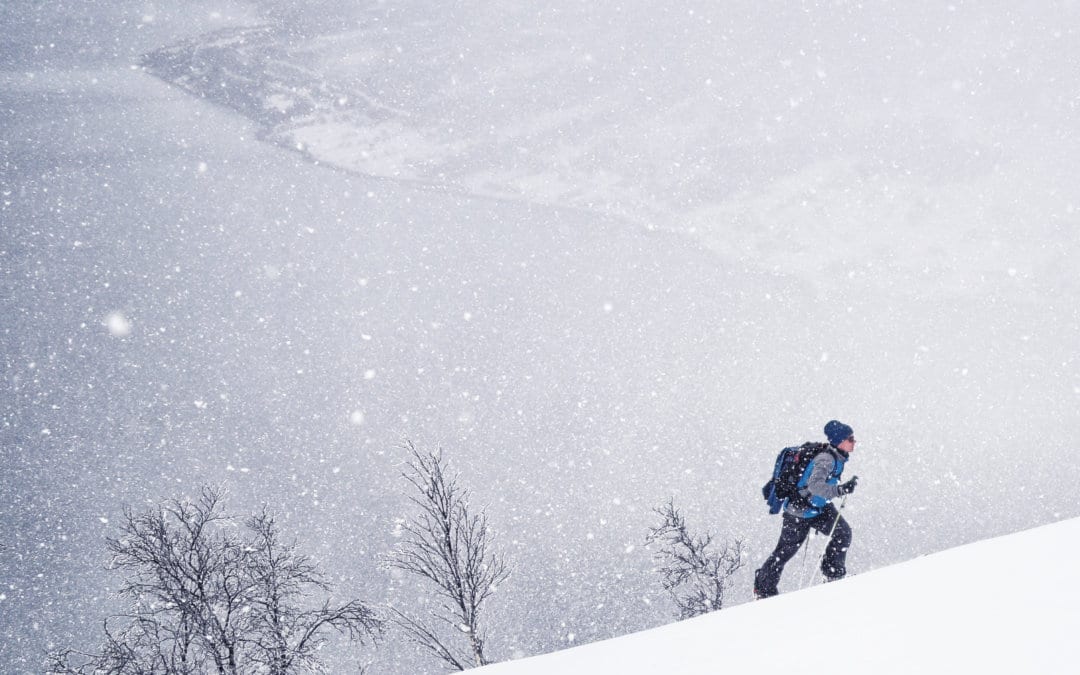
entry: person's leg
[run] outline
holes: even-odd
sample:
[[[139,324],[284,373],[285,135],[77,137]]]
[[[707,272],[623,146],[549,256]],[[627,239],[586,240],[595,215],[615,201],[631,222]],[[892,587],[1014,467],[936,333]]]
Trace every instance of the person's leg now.
[[[779,540],[774,551],[760,568],[755,572],[754,591],[756,596],[760,598],[772,596],[778,594],[778,584],[785,565],[796,554],[809,532],[811,522],[784,513],[783,518],[783,524]]]
[[[828,504],[820,515],[812,520],[812,526],[818,531],[827,536],[832,529],[832,536],[827,544],[821,568],[827,582],[842,579],[846,573],[846,555],[852,541],[852,531],[845,519],[841,516],[835,506]]]

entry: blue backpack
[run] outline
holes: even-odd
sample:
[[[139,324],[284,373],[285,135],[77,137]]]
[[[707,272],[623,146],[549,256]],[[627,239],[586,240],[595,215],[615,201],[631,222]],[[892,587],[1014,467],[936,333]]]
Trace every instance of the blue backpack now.
[[[799,484],[803,480],[811,462],[819,453],[827,451],[828,445],[824,443],[815,443],[809,442],[799,446],[786,447],[778,454],[771,479],[762,487],[762,494],[769,507],[770,514],[779,514],[790,500],[803,500],[799,493]]]

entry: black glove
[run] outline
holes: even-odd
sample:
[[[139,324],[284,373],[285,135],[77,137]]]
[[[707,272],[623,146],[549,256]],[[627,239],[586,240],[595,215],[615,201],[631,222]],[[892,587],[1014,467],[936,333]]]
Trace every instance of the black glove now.
[[[855,490],[857,483],[858,477],[856,476],[850,480],[838,486],[838,492],[840,496],[851,494]]]

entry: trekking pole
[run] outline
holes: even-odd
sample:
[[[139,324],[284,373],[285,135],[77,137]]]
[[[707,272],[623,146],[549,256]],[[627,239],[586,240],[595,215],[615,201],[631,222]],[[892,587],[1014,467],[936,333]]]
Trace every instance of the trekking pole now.
[[[843,509],[846,503],[847,494],[842,499],[836,516],[826,538],[826,542],[825,547],[818,561],[818,569],[823,564],[829,542],[830,542],[837,526]],[[800,590],[804,588],[811,577],[808,569],[806,565],[808,558],[808,552],[810,547],[809,540],[809,535],[804,543],[804,556],[802,577],[800,585]],[[816,534],[813,529],[810,532]]]
[[[808,570],[807,563],[809,559],[808,551],[809,552],[811,534],[817,534],[811,529],[801,545],[803,552],[803,559],[802,570],[800,576],[800,582],[799,589],[801,590],[805,588],[808,577]]]
[[[821,557],[819,561],[818,568],[820,569],[824,562],[825,557],[827,553],[828,547],[840,519],[843,508],[844,509],[848,495],[846,493],[842,499],[835,519],[829,532],[826,543],[826,546],[822,553]]]
[[[845,506],[848,495],[846,493],[842,499],[839,509],[837,511],[837,515],[830,529],[828,536],[831,539],[839,520],[841,516],[841,513]]]

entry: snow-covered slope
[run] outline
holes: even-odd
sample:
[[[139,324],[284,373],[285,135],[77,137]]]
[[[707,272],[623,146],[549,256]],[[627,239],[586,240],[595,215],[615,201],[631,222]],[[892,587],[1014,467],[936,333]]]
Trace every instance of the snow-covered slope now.
[[[827,585],[817,586],[662,627],[533,658],[493,665],[480,671],[486,675],[548,675],[555,674],[670,675],[712,673],[968,673],[995,674],[1075,672],[1075,632],[1080,620],[1080,581],[1074,564],[1080,549],[1080,518],[948,550]]]

